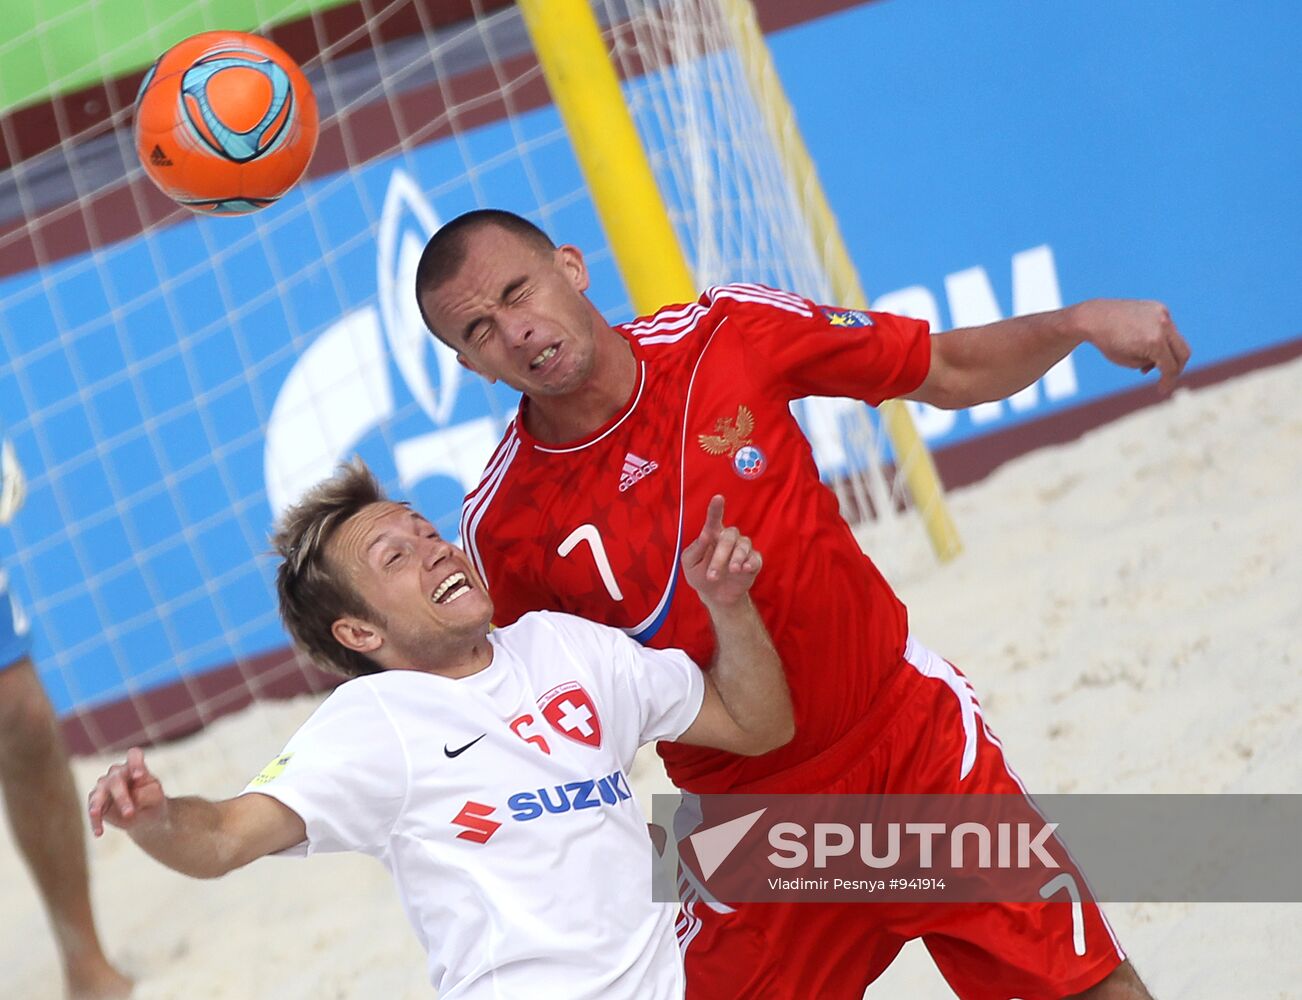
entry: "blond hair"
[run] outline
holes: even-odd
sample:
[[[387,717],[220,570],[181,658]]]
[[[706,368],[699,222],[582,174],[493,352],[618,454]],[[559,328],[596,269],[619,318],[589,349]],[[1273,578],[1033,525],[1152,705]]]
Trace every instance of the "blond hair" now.
[[[330,539],[344,523],[367,506],[388,500],[375,477],[359,457],[341,465],[334,476],[316,485],[281,516],[271,540],[281,559],[276,580],[280,617],[295,644],[322,667],[350,677],[379,672],[382,668],[366,655],[343,646],[333,635],[333,625],[341,616],[352,615],[383,625],[383,619],[367,603],[338,567],[332,566],[325,552]]]

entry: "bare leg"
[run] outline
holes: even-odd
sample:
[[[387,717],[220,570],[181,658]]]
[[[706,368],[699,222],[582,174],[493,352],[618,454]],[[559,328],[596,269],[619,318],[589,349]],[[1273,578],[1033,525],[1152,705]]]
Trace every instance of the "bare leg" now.
[[[1075,995],[1068,1000],[1153,1000],[1128,959],[1115,969],[1104,980],[1087,990]]]
[[[89,896],[85,838],[80,799],[76,791],[53,709],[29,659],[0,670],[0,778],[6,810],[18,845],[38,887],[49,916],[63,963],[69,996],[78,1000],[127,997],[133,984],[107,961],[96,933]]]

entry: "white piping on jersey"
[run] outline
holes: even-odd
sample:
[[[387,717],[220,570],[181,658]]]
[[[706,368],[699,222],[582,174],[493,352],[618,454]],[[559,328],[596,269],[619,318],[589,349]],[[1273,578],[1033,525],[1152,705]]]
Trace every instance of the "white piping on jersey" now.
[[[479,484],[468,494],[463,502],[461,522],[463,539],[467,535],[466,529],[472,511],[484,500],[486,493],[491,493],[493,488],[491,484],[498,476],[504,462],[508,462],[513,453],[512,447],[518,440],[518,434],[513,422],[507,425],[506,432],[494,451],[481,474]]]
[[[1006,772],[1022,792],[1031,808],[1047,823],[1047,819],[1041,811],[1021,779],[1008,762],[1000,741],[992,732],[981,714],[972,684],[950,664],[936,653],[922,646],[909,637],[906,643],[904,658],[924,676],[941,680],[952,690],[959,702],[965,738],[960,780],[968,775],[975,761],[978,735],[975,722],[979,717],[985,737],[999,750]],[[1099,907],[1099,915],[1119,958],[1124,961],[1126,956],[1108,920]],[[1083,930],[1079,936],[1075,935],[1078,954],[1084,954]],[[1085,886],[1091,897],[1095,895],[1085,879]],[[1063,843],[1063,848],[1071,858],[1071,851]],[[1072,860],[1079,872],[1080,866],[1073,856]]]
[[[701,318],[707,314],[709,310],[705,305],[696,304],[686,316],[669,322],[657,323],[637,331],[630,331],[641,345],[653,344],[674,343],[695,330]],[[664,333],[652,336],[657,330],[678,331],[674,333]]]
[[[697,302],[671,310],[665,310],[648,317],[627,324],[625,329],[643,345],[674,343],[694,330],[700,319],[709,312],[709,306]],[[762,304],[798,314],[807,318],[813,316],[805,300],[796,295],[749,283],[731,283],[708,288],[705,294],[711,304],[722,298]]]
[[[1050,822],[1027,789],[1026,785],[1008,761],[1001,741],[990,729],[983,719],[982,726],[986,738],[999,749],[1006,773],[1018,786],[1032,809],[1046,823]],[[1060,842],[1062,847],[1080,874],[1091,899],[1096,901],[1095,905],[1106,932],[1120,961],[1125,961],[1127,956],[1102,908],[1097,902],[1097,895],[1091,887],[1087,878],[1065,842]],[[1082,932],[1080,939],[1082,947],[1087,947],[1084,943]]]
[[[681,956],[685,963],[687,951],[703,927],[704,921],[697,913],[697,906],[702,903],[715,913],[726,914],[736,912],[735,908],[712,900],[701,892],[698,884],[687,867],[680,862],[678,886],[680,905],[679,913],[675,922],[675,931]]]
[[[626,331],[642,344],[660,344],[676,342],[693,330],[699,321],[709,310],[708,306],[698,302],[670,310],[663,310],[649,317],[633,321],[625,326]],[[732,283],[708,288],[705,294],[711,303],[721,298],[764,304],[807,317],[813,316],[805,300],[796,295],[750,283]]]
[[[508,433],[494,458],[490,460],[477,495],[473,493],[464,507],[461,522],[461,535],[463,547],[472,560],[473,565],[491,594],[491,589],[484,565],[479,554],[475,536],[480,522],[487,510],[521,444],[516,428],[513,423],[508,428]]]
[[[961,762],[960,781],[967,776],[975,762],[978,736],[976,726],[977,708],[972,689],[950,663],[937,654],[917,643],[910,636],[906,642],[904,657],[922,676],[940,680],[948,686],[958,700],[964,734],[964,749]]]
[[[745,291],[787,302],[788,304],[798,308],[808,308],[809,303],[801,296],[797,294],[757,283],[739,282],[731,282],[724,286],[716,286]]]
[[[518,433],[513,420],[507,424],[506,432],[490,457],[480,478],[480,482],[471,493],[468,499],[472,498],[481,491],[488,480],[492,478],[503,462],[508,460],[508,454],[512,442],[518,440]]]
[[[762,286],[746,284],[732,284],[712,287],[705,293],[713,300],[727,298],[739,301],[764,304],[792,312],[807,318],[813,315],[804,300],[788,293],[780,292]]]
[[[728,320],[725,316],[709,334],[693,367],[684,399],[679,467],[680,471],[678,521],[673,564],[663,592],[656,606],[645,619],[636,626],[621,628],[625,633],[640,641],[640,633],[654,622],[664,610],[674,590],[677,574],[681,559],[685,492],[685,463],[688,416],[695,381],[701,364],[717,333]]]
[[[681,877],[679,881],[680,909],[675,928],[681,955],[685,961],[687,951],[703,926],[703,921],[695,914],[695,908],[699,898],[694,889]]]
[[[631,321],[625,327],[635,335],[645,332],[650,328],[657,327],[689,315],[695,310],[707,308],[698,302],[692,302],[675,309],[663,309],[649,316]]]
[[[535,443],[534,448],[539,451],[550,454],[565,454],[580,451],[594,445],[612,433],[628,419],[636,409],[645,388],[646,382],[645,362],[639,360],[639,376],[637,392],[635,397],[625,414],[604,432],[591,440],[574,446],[562,448],[549,448]]]
[[[714,299],[732,299],[737,301],[762,304],[794,313],[806,318],[812,317],[812,311],[802,305],[797,306],[785,300],[773,298],[768,296],[737,291],[732,289],[721,289],[715,294]]]

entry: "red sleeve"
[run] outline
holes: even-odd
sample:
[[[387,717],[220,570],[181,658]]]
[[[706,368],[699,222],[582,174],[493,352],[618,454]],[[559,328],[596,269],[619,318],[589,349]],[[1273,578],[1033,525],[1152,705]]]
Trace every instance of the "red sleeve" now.
[[[930,340],[927,322],[883,313],[820,305],[796,295],[749,283],[713,287],[702,296],[702,303],[724,308],[730,322],[740,324],[736,332],[756,364],[767,370],[771,386],[787,400],[813,395],[858,398],[872,405],[913,392],[926,377],[930,363]]]

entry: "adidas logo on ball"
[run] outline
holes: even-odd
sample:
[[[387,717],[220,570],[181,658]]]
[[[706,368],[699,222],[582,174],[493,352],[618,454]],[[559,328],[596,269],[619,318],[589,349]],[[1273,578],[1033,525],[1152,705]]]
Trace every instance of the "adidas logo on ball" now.
[[[185,39],[164,53],[144,75],[135,104],[135,145],[146,174],[170,198],[193,211],[213,215],[239,215],[263,209],[287,193],[305,172],[317,142],[319,120],[315,97],[301,69],[289,55],[269,40],[243,32],[209,31]]]

